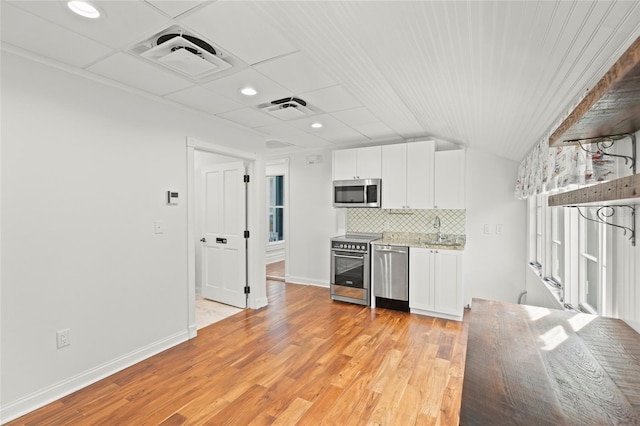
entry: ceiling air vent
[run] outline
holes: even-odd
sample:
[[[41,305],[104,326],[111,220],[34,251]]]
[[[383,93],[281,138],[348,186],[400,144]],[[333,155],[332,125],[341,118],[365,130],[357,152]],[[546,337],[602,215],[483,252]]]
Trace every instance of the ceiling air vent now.
[[[181,32],[171,32],[158,36],[154,46],[142,52],[141,56],[154,61],[182,74],[192,79],[197,80],[207,77],[213,74],[230,68],[231,64],[220,58],[215,49],[208,43],[196,37],[185,34]]]
[[[287,97],[264,104],[259,105],[260,110],[268,113],[282,120],[291,120],[315,114],[315,112],[309,108],[304,100],[293,97]]]

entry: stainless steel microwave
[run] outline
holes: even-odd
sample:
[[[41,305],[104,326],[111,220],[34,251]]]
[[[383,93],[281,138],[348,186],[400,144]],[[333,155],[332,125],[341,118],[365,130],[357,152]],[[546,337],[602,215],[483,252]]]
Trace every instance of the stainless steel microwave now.
[[[361,180],[341,180],[333,181],[333,207],[354,207],[381,208],[381,179],[363,179]]]

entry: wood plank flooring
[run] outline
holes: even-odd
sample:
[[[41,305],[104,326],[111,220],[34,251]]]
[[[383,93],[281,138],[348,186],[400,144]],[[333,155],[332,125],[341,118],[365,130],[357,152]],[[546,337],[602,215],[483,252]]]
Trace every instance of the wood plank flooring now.
[[[255,425],[355,425],[364,424],[387,425],[457,425],[460,407],[468,324],[380,309],[372,310],[362,306],[330,301],[329,289],[268,281],[269,306],[258,310],[247,310],[200,330],[197,337],[124,370],[9,423],[13,425],[157,425],[202,424]]]
[[[277,262],[274,262],[266,265],[266,275],[268,279],[281,281],[285,281],[285,261],[281,261]]]

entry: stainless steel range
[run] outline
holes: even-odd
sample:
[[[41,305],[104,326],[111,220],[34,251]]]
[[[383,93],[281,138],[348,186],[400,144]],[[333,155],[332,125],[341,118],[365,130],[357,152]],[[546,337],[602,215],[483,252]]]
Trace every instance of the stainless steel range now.
[[[370,306],[370,286],[370,242],[382,237],[382,234],[369,234],[353,233],[342,236],[331,238],[331,298],[334,300]]]

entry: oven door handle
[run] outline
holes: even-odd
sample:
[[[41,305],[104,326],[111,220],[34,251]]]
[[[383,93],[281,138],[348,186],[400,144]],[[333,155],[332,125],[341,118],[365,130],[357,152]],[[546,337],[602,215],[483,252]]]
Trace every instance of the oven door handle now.
[[[343,254],[334,253],[334,257],[346,258],[363,260],[364,259],[364,255],[360,256],[342,255]]]

